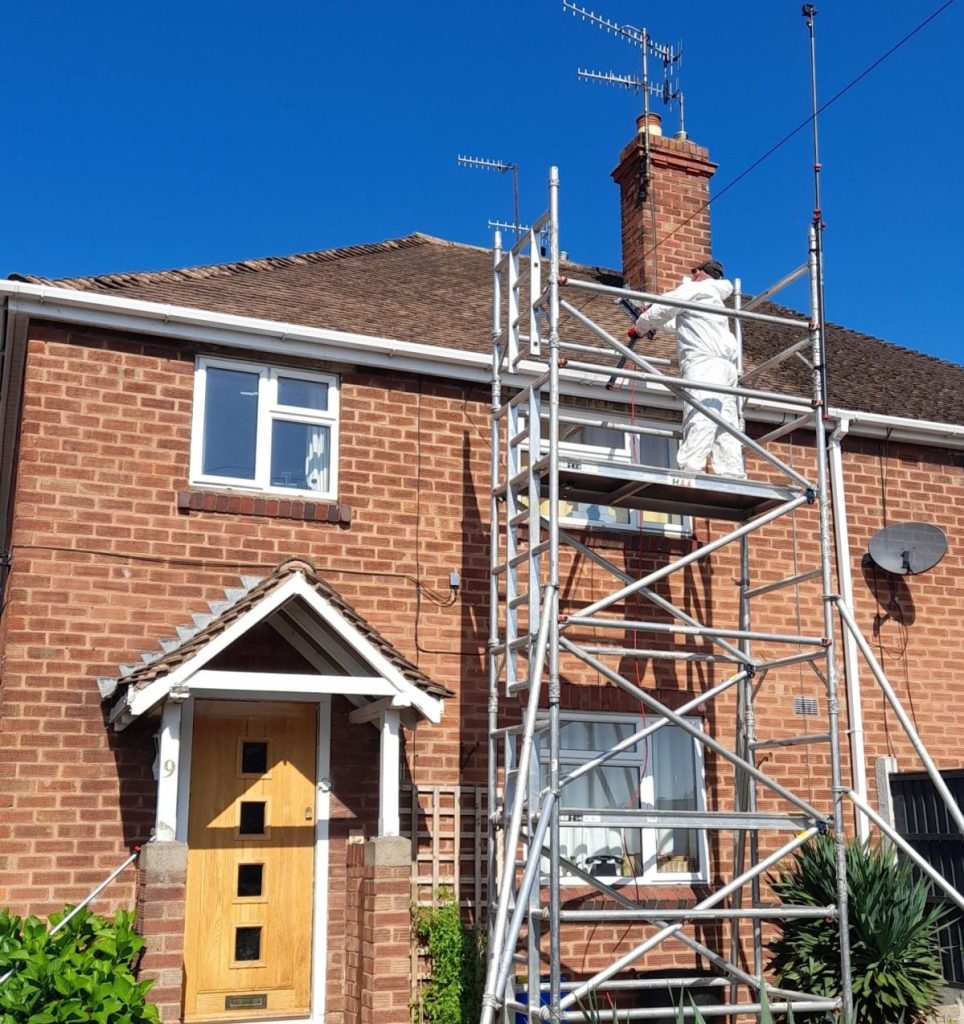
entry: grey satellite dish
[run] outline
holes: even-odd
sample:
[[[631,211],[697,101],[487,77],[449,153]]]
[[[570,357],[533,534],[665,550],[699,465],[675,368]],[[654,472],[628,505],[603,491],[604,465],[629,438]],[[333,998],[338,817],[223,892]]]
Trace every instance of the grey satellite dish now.
[[[892,525],[881,530],[869,542],[869,555],[878,566],[888,572],[901,575],[923,573],[937,565],[947,552],[947,541],[943,532],[937,527],[929,524],[912,522]]]

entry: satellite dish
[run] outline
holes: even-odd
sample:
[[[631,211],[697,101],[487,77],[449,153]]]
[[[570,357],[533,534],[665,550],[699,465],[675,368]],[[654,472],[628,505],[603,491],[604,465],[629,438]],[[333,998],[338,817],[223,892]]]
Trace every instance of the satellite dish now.
[[[923,573],[937,565],[947,552],[947,540],[942,530],[930,524],[909,522],[898,524],[884,528],[874,535],[869,544],[869,555],[878,566],[888,572],[901,575]]]

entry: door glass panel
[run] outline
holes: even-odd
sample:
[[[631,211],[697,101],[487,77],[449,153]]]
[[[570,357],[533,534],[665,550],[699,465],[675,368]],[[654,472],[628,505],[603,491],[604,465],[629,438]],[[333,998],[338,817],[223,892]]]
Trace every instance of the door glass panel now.
[[[262,775],[267,771],[268,749],[267,741],[257,741],[243,740],[241,744],[240,771],[242,775]]]
[[[266,803],[262,801],[242,801],[240,805],[240,813],[239,834],[244,835],[261,835],[265,834],[266,814]]]
[[[258,961],[261,957],[261,937],[262,927],[237,927],[235,934],[235,951],[234,960],[239,962],[248,961]]]
[[[263,894],[263,864],[240,864],[238,868],[237,887],[237,897],[257,897]]]

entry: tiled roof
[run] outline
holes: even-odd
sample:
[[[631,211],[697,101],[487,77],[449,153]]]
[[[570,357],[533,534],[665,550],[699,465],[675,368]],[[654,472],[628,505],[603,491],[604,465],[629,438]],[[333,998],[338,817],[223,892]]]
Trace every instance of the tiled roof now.
[[[283,257],[177,270],[54,280],[12,274],[14,280],[116,294],[132,298],[480,352],[489,351],[491,330],[491,251],[416,233],[399,239]],[[831,404],[849,409],[964,425],[964,368],[837,325],[827,325],[827,341]],[[799,340],[767,325],[747,323],[744,332],[744,362],[748,370]],[[754,382],[754,386],[810,395],[809,370],[794,357]],[[565,297],[618,336],[624,332],[628,322],[607,297],[569,291]],[[568,263],[563,271],[570,276],[619,285],[618,272]],[[666,336],[647,351],[670,356],[673,346]],[[760,311],[786,315],[789,311],[767,304]]]
[[[408,660],[327,583],[315,575],[310,566],[299,560],[289,560],[281,565],[267,578],[242,577],[240,587],[224,591],[223,596],[208,602],[209,611],[193,615],[193,625],[180,625],[175,628],[175,637],[158,640],[158,648],[141,654],[141,663],[120,666],[120,676],[102,678],[97,681],[104,699],[110,697],[122,686],[138,689],[167,674],[196,655],[210,642],[287,581],[294,572],[300,572],[315,591],[335,608],[337,612],[385,657],[410,683],[434,697],[452,697],[454,692],[432,680]]]

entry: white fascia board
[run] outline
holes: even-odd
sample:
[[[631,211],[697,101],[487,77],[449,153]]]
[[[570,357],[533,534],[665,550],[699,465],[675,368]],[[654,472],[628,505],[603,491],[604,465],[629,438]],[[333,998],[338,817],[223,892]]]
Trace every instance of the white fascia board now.
[[[230,626],[198,650],[196,654],[169,673],[154,680],[141,689],[128,690],[121,702],[127,715],[137,717],[149,710],[167,695],[173,687],[182,684],[214,657],[233,643],[252,627],[270,614],[297,592],[296,584],[299,579],[304,582],[300,574],[296,574],[254,606]]]
[[[394,697],[397,688],[381,677],[361,677],[337,675],[317,675],[313,674],[228,671],[201,669],[185,681],[192,697],[215,692],[227,695],[234,694],[241,696],[254,692],[280,692],[310,696],[325,694],[356,695],[370,697]]]
[[[326,600],[325,601],[309,583],[299,571],[254,606],[229,627],[206,644],[192,657],[169,673],[154,680],[141,689],[129,690],[109,716],[119,732],[134,719],[152,708],[176,686],[183,685],[194,688],[194,678],[214,657],[233,643],[251,628],[293,597],[300,597],[366,661],[385,683],[386,688],[375,694],[371,690],[359,691],[376,695],[401,693],[429,720],[435,723],[441,720],[442,702],[417,688]],[[357,677],[343,676],[339,692],[352,695],[351,680]],[[260,689],[265,690],[265,676],[261,675]],[[284,685],[284,677],[279,677],[279,686]]]
[[[350,646],[354,648],[362,659],[384,678],[393,684],[396,691],[406,696],[414,707],[433,723],[437,723],[441,720],[442,701],[421,690],[407,679],[377,648],[343,617],[341,613],[304,580],[300,573],[295,578],[302,580],[304,591],[302,596]]]
[[[0,296],[8,295],[10,311],[48,319],[99,326],[273,354],[344,362],[479,383],[491,380],[491,358],[489,354],[242,316],[108,295],[11,281],[0,281]],[[892,438],[930,446],[964,448],[964,426],[832,408],[827,413],[833,419],[850,419],[852,435]],[[599,374],[561,369],[562,388],[568,394],[598,397]],[[681,402],[656,383],[636,388],[635,402],[679,411]],[[750,398],[745,409],[751,419],[780,423],[787,411],[786,405]],[[526,375],[506,374],[502,382],[509,387],[526,387],[530,378]],[[607,399],[629,405],[634,398],[624,389],[607,394]]]

